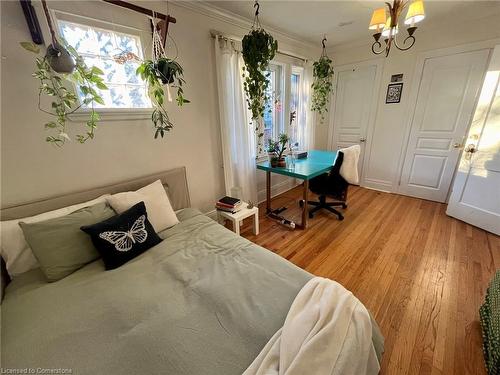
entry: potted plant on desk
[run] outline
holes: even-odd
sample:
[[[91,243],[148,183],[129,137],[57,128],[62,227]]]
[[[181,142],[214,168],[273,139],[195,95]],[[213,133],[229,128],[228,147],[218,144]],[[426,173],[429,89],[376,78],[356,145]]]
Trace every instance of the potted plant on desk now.
[[[286,167],[286,160],[284,156],[284,153],[287,148],[286,146],[289,140],[288,134],[283,133],[279,135],[278,141],[274,141],[271,139],[268,140],[268,147],[267,149],[270,160],[271,167]]]

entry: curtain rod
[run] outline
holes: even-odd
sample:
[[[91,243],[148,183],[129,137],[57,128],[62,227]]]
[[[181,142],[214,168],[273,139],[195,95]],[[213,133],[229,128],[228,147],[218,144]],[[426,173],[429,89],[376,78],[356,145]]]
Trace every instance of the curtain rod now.
[[[211,34],[211,38],[215,39],[218,36],[226,40],[238,42],[241,42],[242,40],[241,38],[230,36],[225,35],[220,32],[211,29],[210,34]],[[295,55],[285,52],[278,50],[277,53],[281,55],[301,60],[306,63],[307,63],[308,59],[304,57]]]

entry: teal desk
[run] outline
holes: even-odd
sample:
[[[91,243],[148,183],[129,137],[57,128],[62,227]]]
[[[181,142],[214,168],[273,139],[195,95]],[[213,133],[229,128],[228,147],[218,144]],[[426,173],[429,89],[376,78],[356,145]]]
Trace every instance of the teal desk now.
[[[337,155],[336,151],[331,152],[327,151],[312,150],[308,152],[308,157],[303,159],[299,159],[295,161],[295,165],[292,169],[290,166],[279,168],[280,167],[272,168],[269,161],[256,164],[258,169],[266,171],[266,210],[269,214],[272,211],[271,206],[271,173],[279,174],[304,180],[303,187],[303,199],[306,203],[308,199],[309,180],[322,174],[327,172],[332,168]],[[297,228],[305,229],[307,226],[307,220],[308,216],[307,211],[307,203],[303,205],[302,222]]]

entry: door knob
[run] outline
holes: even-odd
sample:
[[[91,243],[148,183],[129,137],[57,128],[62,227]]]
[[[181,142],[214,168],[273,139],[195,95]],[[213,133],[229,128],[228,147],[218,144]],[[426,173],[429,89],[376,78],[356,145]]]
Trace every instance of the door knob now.
[[[475,145],[474,144],[470,144],[463,150],[467,153],[473,154],[473,153],[477,152],[477,149]]]
[[[364,143],[366,140],[366,138],[360,138],[359,142],[360,141],[362,143]]]

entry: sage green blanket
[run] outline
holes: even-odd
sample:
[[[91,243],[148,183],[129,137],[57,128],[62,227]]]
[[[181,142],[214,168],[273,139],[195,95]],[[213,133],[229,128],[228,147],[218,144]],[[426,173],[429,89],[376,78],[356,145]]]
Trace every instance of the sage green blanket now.
[[[105,271],[100,259],[63,279],[49,284],[38,269],[17,277],[7,288],[2,307],[1,351],[3,368],[71,368],[74,374],[112,374],[233,375],[240,374],[247,368],[274,333],[282,326],[292,302],[300,289],[312,276],[284,259],[234,234],[192,208],[178,213],[180,224],[159,234],[165,241],[116,270]],[[375,324],[374,343],[380,355],[383,340]]]

